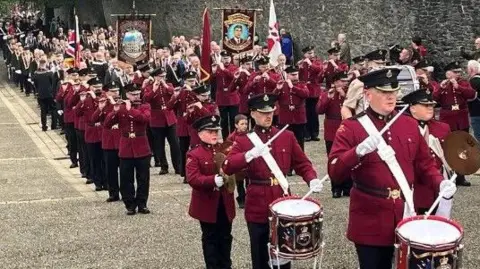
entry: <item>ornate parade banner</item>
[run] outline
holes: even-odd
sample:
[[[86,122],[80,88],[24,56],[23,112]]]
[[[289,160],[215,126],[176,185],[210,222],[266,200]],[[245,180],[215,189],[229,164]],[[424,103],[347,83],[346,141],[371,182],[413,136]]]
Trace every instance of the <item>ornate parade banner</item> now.
[[[148,61],[149,55],[151,35],[151,17],[118,17],[117,24],[118,60],[133,63],[144,60]]]
[[[222,24],[222,32],[223,40],[222,45],[224,50],[235,54],[254,49],[253,48],[253,42],[255,34],[255,10],[226,9],[223,9]]]

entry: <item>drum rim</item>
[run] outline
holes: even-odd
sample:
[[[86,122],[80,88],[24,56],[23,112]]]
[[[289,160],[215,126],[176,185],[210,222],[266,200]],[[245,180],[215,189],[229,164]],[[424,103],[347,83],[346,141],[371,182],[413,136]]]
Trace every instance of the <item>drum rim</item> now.
[[[271,212],[273,216],[280,217],[283,219],[292,220],[303,220],[314,219],[318,214],[322,219],[323,217],[323,207],[320,202],[309,197],[305,198],[304,200],[312,202],[319,206],[320,210],[319,211],[312,214],[307,215],[293,216],[281,214],[273,210],[273,206],[278,203],[283,201],[290,200],[302,200],[302,198],[303,197],[295,196],[291,196],[281,197],[276,199],[269,204],[269,211]]]
[[[398,223],[396,228],[395,233],[398,239],[403,243],[405,243],[411,246],[415,246],[417,248],[424,250],[440,250],[438,251],[450,249],[459,245],[463,239],[464,235],[464,230],[462,226],[456,221],[439,216],[429,216],[426,218],[422,215],[418,216],[415,216],[404,219]],[[405,224],[417,220],[423,220],[425,219],[430,220],[434,220],[439,221],[450,224],[460,231],[460,237],[454,241],[447,243],[436,245],[424,244],[416,242],[410,240],[405,238],[404,236],[399,233],[399,229]]]
[[[302,260],[309,259],[315,256],[316,255],[318,255],[323,248],[320,243],[318,248],[310,252],[307,252],[303,254],[289,254],[284,252],[278,251],[277,253],[277,250],[275,246],[271,245],[270,248],[271,254],[280,258],[292,260]]]

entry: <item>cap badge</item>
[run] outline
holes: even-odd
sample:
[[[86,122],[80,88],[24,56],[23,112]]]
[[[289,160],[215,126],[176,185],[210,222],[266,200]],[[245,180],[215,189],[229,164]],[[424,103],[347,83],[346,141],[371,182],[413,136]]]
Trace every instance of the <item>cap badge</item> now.
[[[214,122],[216,122],[216,117],[214,116],[212,116],[211,120]]]
[[[458,67],[459,63],[458,61],[454,63],[456,64],[454,65],[457,65]]]
[[[389,78],[393,77],[392,76],[392,74],[391,70],[388,70],[387,74],[386,72],[386,77]]]
[[[264,95],[263,101],[264,100],[266,102],[270,101],[269,100],[269,99],[268,95]]]
[[[379,52],[379,55],[383,55],[383,51],[381,49]]]

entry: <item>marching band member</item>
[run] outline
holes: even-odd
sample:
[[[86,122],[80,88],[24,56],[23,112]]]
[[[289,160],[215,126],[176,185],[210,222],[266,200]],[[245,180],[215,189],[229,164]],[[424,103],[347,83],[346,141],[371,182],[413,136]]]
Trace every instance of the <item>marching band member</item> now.
[[[470,127],[467,102],[477,98],[477,93],[471,86],[469,82],[461,77],[462,69],[459,62],[456,61],[449,64],[445,67],[447,79],[442,81],[440,84],[440,90],[433,92],[433,98],[441,107],[439,120],[448,124],[449,124],[451,131],[461,130],[469,132],[469,125]],[[464,175],[458,175],[456,183],[461,186],[471,186],[470,182],[466,180]]]
[[[246,86],[248,82],[249,78],[253,72],[252,57],[250,56],[245,56],[239,60],[240,66],[236,73],[234,75],[234,80],[230,83],[229,88],[230,91],[237,90],[240,96],[239,107],[239,113],[246,115],[249,115],[248,110],[248,104],[249,95],[245,91]]]
[[[94,120],[93,115],[98,108],[99,98],[102,92],[103,81],[96,77],[89,80],[87,83],[91,87],[81,94],[80,99],[81,105],[77,108],[77,112],[82,114],[85,118],[86,123],[85,132],[85,138],[86,148],[88,152],[90,168],[93,182],[94,182],[96,191],[107,190],[107,184],[104,177],[104,171],[102,161],[103,154],[101,145],[102,131],[102,122]]]
[[[234,118],[238,113],[238,109],[240,98],[238,91],[234,87],[232,92],[229,87],[233,80],[238,67],[233,64],[231,54],[225,51],[221,51],[222,60],[217,65],[215,75],[217,91],[215,101],[219,107],[221,120],[222,133],[222,137],[226,138],[230,132],[234,131]]]
[[[185,117],[187,114],[187,106],[192,103],[196,99],[195,95],[192,91],[192,88],[194,88],[197,82],[196,77],[196,73],[192,71],[189,71],[185,73],[183,78],[185,83],[180,89],[176,89],[172,97],[167,103],[167,109],[172,110],[175,112],[177,119],[177,123],[176,134],[179,140],[180,154],[180,174],[185,184],[187,183],[185,176],[186,155],[188,151],[190,144],[190,139],[188,129],[188,125]]]
[[[216,103],[210,101],[210,91],[208,87],[204,85],[200,85],[192,89],[192,91],[195,95],[195,99],[192,100],[187,106],[187,113],[185,119],[188,126],[188,131],[190,139],[190,149],[201,143],[200,139],[196,130],[193,126],[194,121],[201,115],[207,113],[215,115],[219,115],[219,109]],[[221,137],[220,139],[222,142],[223,140]]]
[[[293,133],[287,130],[282,133],[269,145],[264,144],[280,130],[272,126],[273,117],[277,98],[274,94],[267,93],[255,96],[249,99],[249,107],[256,124],[252,132],[245,136],[237,137],[232,149],[224,163],[223,170],[229,176],[244,170],[249,180],[249,184],[247,188],[245,206],[245,215],[250,237],[252,268],[257,269],[270,268],[268,244],[269,233],[268,214],[269,210],[268,205],[276,199],[288,193],[288,183],[283,175],[287,174],[292,169],[308,183],[313,191],[320,191],[322,186],[312,165],[299,145]],[[272,155],[281,171],[272,170],[262,157],[268,154]],[[290,262],[280,259],[281,269],[290,268]]]
[[[269,61],[268,57],[264,57],[257,60],[258,67],[259,71],[251,73],[249,80],[245,88],[244,93],[248,95],[249,94],[255,95],[269,93],[275,91],[277,82],[281,77],[272,70],[268,68]]]
[[[304,150],[305,129],[306,117],[305,100],[309,97],[309,92],[305,82],[300,82],[298,77],[299,71],[295,66],[288,66],[284,72],[285,80],[278,81],[276,93],[278,94],[279,116],[279,124],[283,126],[289,123],[289,130],[292,131],[296,139],[302,150]]]
[[[119,193],[119,177],[118,173],[119,167],[119,146],[121,134],[117,124],[107,128],[104,123],[107,115],[113,111],[113,106],[120,97],[119,94],[119,87],[114,84],[111,84],[106,87],[108,91],[100,96],[98,102],[98,107],[92,116],[92,121],[96,123],[99,122],[102,127],[101,138],[101,147],[103,151],[103,155],[105,166],[106,185],[108,188],[109,196],[105,202],[114,202],[120,200]]]
[[[335,47],[333,48],[332,48],[327,51],[328,55],[328,59],[329,60],[324,63],[325,69],[323,75],[325,79],[325,81],[327,89],[330,89],[333,82],[333,78],[337,73],[342,72],[347,72],[349,68],[348,64],[344,62],[339,59],[339,49]]]
[[[309,90],[309,96],[306,100],[306,116],[307,118],[305,140],[308,141],[312,140],[315,141],[319,141],[318,134],[319,136],[319,123],[318,116],[314,110],[321,92],[321,83],[323,72],[323,64],[321,60],[315,57],[314,46],[308,46],[302,49],[304,56],[303,60],[298,62],[299,72],[299,81],[306,83]]]
[[[202,142],[188,152],[186,170],[188,182],[192,189],[192,193],[189,211],[189,215],[195,219],[199,220],[202,233],[202,242],[203,254],[206,268],[231,268],[232,264],[231,257],[232,237],[231,233],[232,229],[232,223],[235,216],[235,207],[233,193],[229,193],[224,186],[224,180],[221,174],[217,173],[214,158],[216,151],[215,147],[219,140],[218,134],[221,129],[219,122],[221,118],[217,115],[207,113],[200,116],[193,124]]]
[[[443,156],[443,149],[438,147],[433,140],[437,140],[439,146],[450,132],[450,128],[448,124],[438,121],[434,119],[434,107],[436,103],[433,99],[432,94],[433,92],[429,89],[422,89],[413,92],[403,97],[401,100],[410,105],[409,110],[410,116],[418,122],[418,128],[428,147],[435,161],[435,166],[445,178],[449,178],[451,171],[448,171],[448,167],[444,166],[442,160],[439,156]],[[423,215],[428,211],[436,198],[437,194],[433,189],[419,181],[415,181],[413,196],[415,208],[418,215]]]
[[[146,135],[146,130],[151,114],[149,104],[142,104],[140,97],[140,89],[133,84],[127,84],[125,87],[128,99],[122,102],[118,102],[113,105],[113,111],[108,114],[104,124],[106,128],[111,128],[117,124],[121,132],[119,148],[120,168],[120,190],[124,204],[127,210],[126,215],[135,215],[138,207],[138,213],[145,214],[151,213],[147,206],[147,202],[149,193],[151,152]],[[136,178],[136,191],[134,184]]]
[[[331,151],[336,132],[340,126],[342,121],[340,110],[346,95],[346,91],[349,79],[347,72],[338,72],[332,79],[332,88],[327,92],[323,92],[320,96],[316,109],[318,114],[325,114],[324,125],[324,137],[327,156]],[[337,184],[333,181],[331,181],[332,198],[341,198],[342,196],[349,196],[352,183],[350,179],[346,179],[342,184]]]
[[[172,84],[165,81],[166,74],[164,68],[160,66],[150,73],[154,78],[154,83],[147,86],[144,90],[144,101],[151,104],[151,112],[150,125],[153,136],[153,150],[159,161],[158,165],[161,169],[159,175],[168,174],[168,164],[165,152],[165,138],[169,144],[172,164],[174,168],[175,174],[180,174],[180,152],[179,143],[176,136],[177,119],[173,110],[167,109],[167,102],[170,100],[174,93],[174,89]]]
[[[397,77],[400,69],[380,69],[359,77],[366,87],[366,97],[370,104],[369,108],[363,113],[344,121],[337,131],[328,162],[328,170],[331,180],[340,183],[351,175],[353,180],[353,187],[351,191],[348,229],[347,236],[355,245],[361,269],[388,269],[392,267],[396,225],[404,217],[414,215],[413,197],[411,191],[410,186],[418,181],[428,186],[436,192],[443,192],[445,198],[451,198],[456,190],[455,184],[449,180],[445,180],[436,167],[424,139],[418,131],[418,123],[408,116],[400,115],[394,123],[382,135],[378,134],[396,114],[395,110],[397,95],[399,88]]]

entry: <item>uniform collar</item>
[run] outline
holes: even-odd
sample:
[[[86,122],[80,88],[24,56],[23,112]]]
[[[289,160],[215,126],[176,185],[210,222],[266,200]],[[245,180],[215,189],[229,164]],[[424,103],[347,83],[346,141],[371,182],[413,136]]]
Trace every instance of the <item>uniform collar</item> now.
[[[271,132],[272,130],[272,126],[271,126],[267,128],[256,125],[255,126],[254,128],[255,132],[260,133],[267,134]]]
[[[419,126],[422,128],[426,128],[424,127],[428,125],[428,121],[418,120],[417,119]]]
[[[386,121],[387,122],[391,120],[394,117],[395,113],[393,112],[386,116],[380,114],[376,112],[370,107],[369,106],[366,110],[367,114],[368,114],[374,118],[378,120]]]
[[[210,150],[214,150],[214,145],[206,143],[202,141],[201,140],[201,145],[206,148]]]

